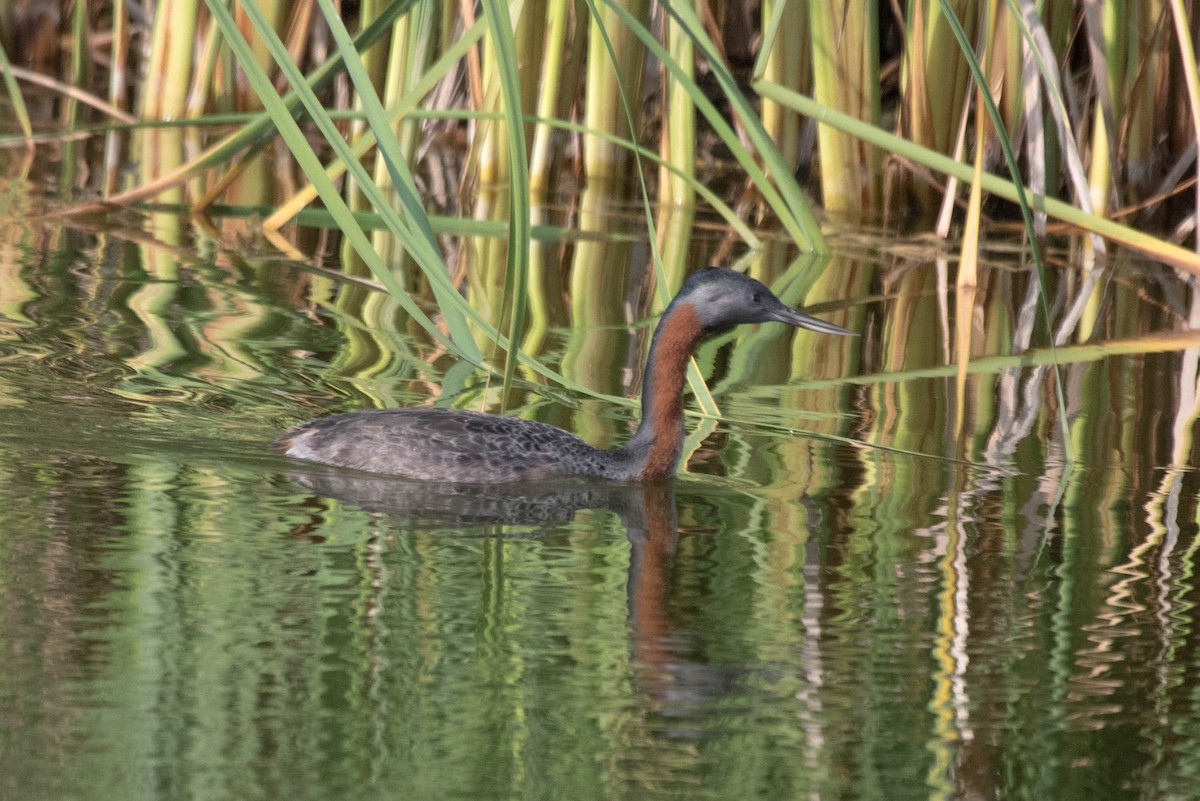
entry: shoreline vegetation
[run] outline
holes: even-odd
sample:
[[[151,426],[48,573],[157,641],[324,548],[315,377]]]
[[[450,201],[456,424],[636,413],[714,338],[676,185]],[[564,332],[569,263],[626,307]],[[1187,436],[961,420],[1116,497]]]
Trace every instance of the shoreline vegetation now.
[[[334,5],[333,0],[162,0],[150,7],[116,0],[99,3],[9,5],[0,12],[7,103],[14,122],[6,152],[28,164],[46,147],[55,148],[67,213],[155,202],[191,211],[267,209],[255,231],[298,260],[310,256],[293,223],[305,209],[320,208],[341,238],[342,269],[385,290],[432,344],[477,367],[495,363],[505,399],[518,368],[579,388],[531,356],[554,321],[546,286],[571,299],[573,318],[611,325],[611,310],[586,308],[601,292],[616,298],[604,246],[585,237],[616,201],[643,209],[655,286],[644,314],[664,306],[698,256],[687,251],[699,207],[730,230],[717,256],[764,250],[763,232],[794,243],[800,255],[828,253],[821,218],[841,224],[928,228],[960,248],[953,275],[938,272],[945,354],[956,363],[960,400],[971,365],[971,311],[980,307],[982,231],[989,219],[1020,220],[1036,303],[1021,303],[1020,349],[1091,341],[1100,326],[1107,247],[1125,246],[1181,270],[1189,284],[1199,275],[1197,153],[1200,95],[1193,41],[1198,27],[1185,2],[1107,4],[914,0],[904,3],[784,2],[699,4],[606,0],[450,3],[417,0]],[[809,304],[869,297],[880,288],[836,263],[795,283],[805,269],[772,254],[773,267],[741,264],[769,283],[783,276]],[[597,269],[560,271],[532,241],[555,223],[542,213],[566,185],[581,191],[571,201],[581,234],[571,262]],[[1041,244],[1047,231],[1072,233],[1071,275],[1049,275]],[[447,263],[445,226],[431,211],[450,212],[469,263]],[[694,365],[691,386],[706,415],[717,411]],[[1051,316],[1048,287],[1066,284],[1070,295]]]
[[[568,173],[577,185],[602,183],[616,196],[636,197],[638,180],[663,202],[691,204],[697,192],[697,157],[738,164],[765,209],[802,245],[821,245],[803,188],[829,216],[872,221],[927,220],[945,235],[952,206],[969,204],[969,182],[948,173],[945,158],[998,176],[986,190],[1012,201],[1015,187],[1004,163],[1009,152],[1028,194],[1062,202],[1087,215],[1156,232],[1163,243],[1193,242],[1197,215],[1196,146],[1200,99],[1193,40],[1197,27],[1183,2],[1123,4],[919,1],[899,3],[785,2],[700,4],[546,0],[521,4],[515,20],[501,3],[448,4],[423,0],[335,5],[329,0],[209,2],[168,0],[144,7],[118,0],[91,4],[8,4],[0,13],[7,102],[31,149],[48,140],[48,132],[74,132],[111,122],[145,131],[165,122],[196,127],[204,155],[175,164],[175,177],[204,178],[187,189],[187,202],[200,207],[221,197],[222,179],[282,130],[263,92],[275,91],[307,136],[337,135],[381,186],[416,169],[431,133],[467,148],[459,188],[527,183],[530,195],[546,194]],[[98,195],[113,202],[142,197],[173,172],[163,166],[132,178],[118,168],[134,155],[107,150]],[[319,192],[302,186],[266,225],[276,229]],[[344,171],[343,156],[323,148],[323,170]],[[363,190],[350,181],[341,190],[355,205]]]

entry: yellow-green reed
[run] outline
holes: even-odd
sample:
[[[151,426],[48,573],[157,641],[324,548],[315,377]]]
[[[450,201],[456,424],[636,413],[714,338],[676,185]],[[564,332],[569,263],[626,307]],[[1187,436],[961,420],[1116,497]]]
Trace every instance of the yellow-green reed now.
[[[981,203],[984,150],[987,124],[994,130],[1015,192],[1014,199],[1024,222],[1034,273],[1041,290],[1038,294],[1039,305],[1047,332],[1051,328],[1052,320],[1047,297],[1045,269],[1038,237],[1036,236],[1030,195],[1022,180],[1011,142],[1003,126],[1003,120],[986,80],[987,71],[986,64],[991,54],[991,38],[989,34],[999,13],[999,0],[987,0],[985,17],[982,24],[985,66],[977,61],[967,35],[949,5],[949,0],[941,0],[946,17],[973,76],[976,87],[976,157],[971,183],[971,206],[978,207]],[[968,293],[971,297],[957,299],[959,314],[968,314],[974,306],[975,275],[969,270],[959,272],[958,289]],[[956,430],[962,430],[961,410],[964,402],[965,368],[961,366],[961,353],[969,341],[964,322],[959,322],[958,341],[960,356],[958,416]],[[1060,373],[1056,368],[1053,373],[1060,429],[1064,437],[1069,437],[1067,410]],[[964,236],[964,249],[970,246],[972,236]],[[970,215],[980,213],[977,207]]]
[[[484,19],[479,19],[461,35],[420,77],[409,92],[399,99],[395,105],[387,109],[386,117],[394,125],[417,108],[425,94],[437,84],[486,32],[487,28]],[[264,228],[274,230],[293,218],[316,197],[316,190],[310,186],[302,189],[293,196],[281,203],[277,211],[266,218]],[[350,152],[356,161],[361,158],[376,145],[375,137],[370,130],[353,143]],[[334,160],[326,170],[327,177],[332,181],[345,173],[347,164],[340,160]],[[307,85],[315,89],[316,84],[311,77]],[[290,94],[284,100],[290,104],[295,102]],[[364,38],[365,33],[355,38],[356,43]],[[330,61],[341,62],[340,54]]]
[[[897,131],[901,137],[927,149],[948,155],[952,151],[968,96],[970,73],[939,0],[908,0],[905,37],[900,84],[901,105]],[[923,206],[931,209],[936,200],[928,185],[905,175],[898,185],[902,187],[912,187]],[[973,31],[979,13],[978,4],[973,0],[956,3],[958,17]]]
[[[1023,94],[1025,77],[1023,60],[1024,52],[1019,15],[999,13],[989,23],[991,35],[984,35],[984,47],[990,51],[987,73],[989,86],[997,94],[996,103],[1004,123],[1004,130],[1010,132],[1018,131],[1023,121],[1026,111]]]
[[[678,83],[669,80],[665,72],[662,77],[665,111],[663,122],[662,147],[664,160],[675,166],[677,171],[660,170],[659,202],[661,207],[694,205],[695,195],[687,178],[695,174],[696,150],[695,123],[695,106],[690,97]],[[676,21],[667,19],[666,32],[670,56],[688,77],[694,79],[695,46]]]
[[[434,289],[453,339],[445,339],[404,292],[370,246],[360,226],[323,171],[297,125],[284,98],[279,96],[263,71],[250,62],[247,73],[293,153],[338,221],[338,225],[356,244],[356,250],[384,286],[397,298],[406,313],[422,324],[428,335],[476,366],[483,362],[461,322],[464,318],[504,349],[509,341],[458,296],[443,267],[422,263],[422,268]],[[261,15],[251,13],[255,28],[266,40],[310,118],[320,126],[330,145],[368,194],[377,192],[356,160],[316,98]],[[419,200],[410,206],[407,222],[383,202],[382,195],[374,194],[371,201],[397,237],[401,237],[420,261],[434,255],[429,249],[433,237]],[[365,103],[375,135],[380,139],[382,156],[392,170],[392,180],[406,198],[416,200],[415,191],[402,159],[393,158],[400,151],[387,124],[387,117],[377,99]],[[321,9],[330,25],[357,90],[365,96],[369,81],[335,10],[327,0],[320,0]],[[239,58],[249,58],[249,52],[229,13],[222,8],[213,8],[226,36],[239,52]],[[540,374],[550,376],[569,388],[591,394],[588,389],[563,378],[524,354],[514,351],[517,358]],[[508,82],[515,86],[516,65],[509,59]],[[528,228],[523,236],[510,236],[510,241],[528,241]],[[488,15],[493,22],[508,16],[503,12]],[[245,0],[245,7],[252,13],[256,7],[252,0]]]
[[[87,44],[87,9],[83,3],[76,3],[71,14],[71,38],[75,45],[70,48],[70,60],[69,67],[71,84],[78,86],[87,85],[87,76],[90,64],[85,57],[88,51]],[[69,138],[63,144],[60,192],[64,198],[74,191],[76,173],[79,162],[77,157],[79,145],[77,140]],[[79,126],[82,118],[80,103],[72,96],[68,96],[64,102],[61,114],[62,126],[67,130],[72,130]]]
[[[114,107],[123,107],[128,86],[129,25],[124,0],[114,0],[112,36],[109,55],[110,67],[108,90],[108,103]],[[104,175],[100,193],[107,197],[117,189],[119,171],[121,164],[121,138],[115,130],[105,136]]]
[[[479,119],[471,144],[471,161],[475,180],[483,187],[499,187],[509,180],[509,169],[513,166],[509,157],[509,141],[514,132],[507,125],[509,110],[505,104],[508,100],[504,87],[504,72],[512,65],[541,63],[542,32],[545,26],[545,2],[530,2],[513,6],[514,19],[503,35],[505,48],[511,47],[511,52],[501,52],[500,29],[489,21],[489,36],[484,38],[481,62],[483,89],[482,106],[477,110],[502,114],[498,120],[488,117]],[[517,75],[521,108],[532,107],[537,86],[538,70],[527,69]],[[505,59],[511,59],[511,65]]]
[[[811,40],[808,28],[809,18],[807,4],[785,0],[769,0],[761,6],[764,22],[763,45],[760,51],[755,74],[761,74],[765,80],[800,92],[809,93],[811,84]],[[785,163],[795,170],[801,162],[800,115],[768,98],[762,98],[762,125],[776,144]]]
[[[649,3],[645,0],[614,0],[610,3],[599,4],[590,21],[588,39],[584,118],[585,127],[610,133],[623,138],[635,138],[629,126],[638,124],[641,118],[642,103],[632,102],[632,121],[628,117],[621,95],[633,101],[641,97],[642,76],[646,50],[639,45],[636,35],[625,21],[634,20],[645,28],[649,18]],[[626,152],[616,148],[608,141],[587,137],[584,141],[584,163],[589,182],[602,182],[618,192],[631,188],[628,181],[630,160]]]
[[[192,71],[195,55],[197,23],[200,10],[199,0],[166,0],[158,6],[153,25],[150,50],[151,58],[144,78],[146,85],[142,94],[141,116],[146,119],[173,119],[183,116],[187,111],[188,92],[192,82]]]
[[[812,99],[764,81],[758,81],[753,86],[762,96],[769,96],[805,115],[819,120],[821,124],[838,128],[937,172],[968,182],[972,179],[972,167],[926,148],[922,148],[890,132],[826,108]],[[1026,186],[1023,191],[1030,196],[1030,207],[1085,231],[1093,232],[1184,270],[1200,275],[1200,256],[1161,238],[1099,216],[1085,213],[1069,203],[1031,192]],[[1016,203],[1020,191],[1012,182],[991,173],[985,173],[981,179],[984,190]]]
[[[824,238],[808,203],[794,176],[765,130],[750,101],[741,90],[735,77],[724,63],[696,13],[686,5],[664,6],[695,42],[697,51],[706,59],[725,99],[740,122],[753,150],[745,146],[719,111],[669,56],[649,31],[626,15],[622,19],[671,73],[672,78],[683,84],[706,121],[725,144],[785,229],[803,250],[824,251]]]
[[[519,70],[519,64],[537,63],[541,57],[542,34],[545,24],[545,2],[526,3],[509,8],[492,1],[481,5],[488,27],[482,55],[483,111],[500,112],[500,116],[478,117],[470,157],[477,184],[473,213],[478,219],[508,219],[508,236],[502,239],[483,237],[471,240],[467,275],[473,301],[487,307],[491,324],[508,330],[507,342],[518,343],[524,331],[529,261],[529,175],[524,108],[533,102],[538,78],[537,70]],[[506,401],[518,360],[515,346],[503,352],[502,407]]]
[[[971,341],[978,276],[978,260],[981,241],[982,189],[981,178],[984,172],[985,146],[992,120],[981,114],[976,119],[973,170],[955,285],[955,315],[954,351],[957,368],[955,387],[954,430],[957,447],[956,456],[963,459],[970,450],[964,440],[966,414],[967,367],[971,353]],[[983,62],[977,74],[988,76],[994,55],[993,40],[988,36],[994,16],[991,10],[993,3],[989,0],[989,10],[983,24]],[[984,95],[988,88],[981,80],[976,87],[975,108],[981,108],[985,101]],[[1002,129],[997,135],[1004,137]]]
[[[874,2],[846,3],[841,0],[815,0],[810,3],[814,96],[823,106],[835,108],[872,124],[878,124],[880,117],[877,8]],[[875,148],[824,125],[818,131],[820,182],[824,207],[833,214],[848,219],[857,219],[879,207],[881,192],[881,156]]]
[[[238,56],[252,85],[295,157],[321,191],[321,197],[337,218],[343,233],[355,243],[357,252],[368,264],[377,277],[413,318],[420,322],[430,336],[467,358],[479,362],[482,358],[461,323],[448,317],[452,339],[447,339],[396,283],[394,276],[382,263],[333,184],[326,179],[320,164],[291,115],[286,104],[258,64],[232,16],[218,0],[210,0],[209,8],[222,27],[225,37]],[[252,0],[245,0],[243,5],[255,29],[273,53],[312,118],[325,128],[326,138],[335,150],[345,149],[346,145],[301,76],[278,38]],[[414,227],[397,220],[397,226],[418,253],[428,255],[432,234],[428,230],[428,221],[410,220]],[[359,76],[359,91],[370,83],[355,54],[342,46],[343,58],[348,58],[347,67]],[[326,2],[322,8],[337,38],[345,30],[339,25],[336,11]],[[369,191],[373,188],[357,161],[349,163],[357,169],[359,181]],[[433,252],[439,262],[441,258],[434,247]],[[448,303],[447,310],[455,308]]]
[[[1091,136],[1092,159],[1089,174],[1089,189],[1093,208],[1102,215],[1108,210],[1113,187],[1113,167],[1118,163],[1116,146],[1118,110],[1116,106],[1119,91],[1123,84],[1123,65],[1126,48],[1120,33],[1124,11],[1120,2],[1103,4],[1090,4],[1085,10],[1086,30],[1089,48],[1093,61],[1097,100],[1093,113]]]
[[[1006,134],[1027,137],[1023,150],[1030,184],[1046,193],[1081,205],[1078,185],[1064,193],[1059,180],[1070,171],[1072,142],[1085,143],[1078,160],[1090,176],[1089,192],[1100,210],[1136,203],[1175,185],[1160,186],[1197,133],[1182,104],[1195,64],[1177,55],[1188,26],[1175,25],[1171,2],[1038,4],[1032,0],[1009,0],[995,23],[997,54],[987,78],[996,91]],[[815,69],[814,93],[826,109],[843,111],[938,152],[950,153],[964,117],[968,71],[948,29],[946,9],[954,11],[974,43],[984,7],[976,0],[910,0],[901,6],[784,0],[764,5],[762,41],[777,53],[769,59],[769,82],[797,92],[809,91],[807,72]],[[644,96],[636,84],[649,47],[633,25],[647,29],[646,4],[597,3],[598,14],[582,4],[548,0],[521,5],[516,37],[525,110],[561,120],[582,110],[586,128],[636,140],[613,99],[613,74],[599,45],[601,25],[609,33],[635,114],[641,114]],[[149,120],[197,114],[201,108],[226,109],[234,76],[228,53],[193,0],[166,0],[155,8],[147,60],[142,61],[141,114]],[[451,48],[456,25],[469,28],[473,18],[463,5],[391,3],[362,4],[361,24],[389,17],[392,50],[362,51],[375,85],[380,74],[370,61],[381,59],[389,76],[413,76],[419,69],[403,62],[417,42],[429,47],[426,64]],[[744,155],[761,160],[766,171],[753,179],[777,214],[794,216],[787,184],[754,136],[761,129],[787,169],[796,168],[798,140],[794,114],[766,97],[761,114],[721,86],[745,139],[730,146],[748,172]],[[684,71],[693,63],[682,48],[691,46],[719,80],[726,71],[719,42],[709,48],[703,25],[682,22],[697,15],[687,3],[658,5],[664,15],[682,21],[657,27],[655,37],[670,37],[664,52]],[[863,146],[826,130],[814,153],[824,194],[841,197],[830,174],[847,174],[845,159]],[[291,25],[287,45],[294,55],[316,38],[305,35],[310,6],[280,2],[262,6],[272,28]],[[903,36],[898,76],[877,63],[879,19],[887,26],[894,10],[901,12]],[[586,30],[589,43],[582,105],[574,74],[553,75],[550,68],[584,61],[577,34]],[[681,82],[671,64],[661,70],[676,99],[701,107],[705,92]],[[621,151],[601,157],[610,144],[584,139],[592,152],[587,178],[602,177]],[[858,203],[864,213],[880,211],[880,203],[903,203],[908,193],[873,200],[874,182],[869,179]],[[556,166],[548,141],[536,146],[535,186]],[[114,49],[130,12],[122,0],[112,0]],[[1044,38],[1045,48],[1036,58],[1041,83],[1033,75],[1027,50],[1031,30]],[[876,100],[881,86],[898,100],[881,118]],[[892,163],[897,188],[908,183],[909,170],[901,159]],[[250,43],[258,64],[275,69],[257,37]],[[1066,74],[1060,102],[1045,76]],[[919,191],[926,209],[937,203],[937,192]],[[76,53],[86,53],[85,37],[77,37]],[[1045,163],[1045,177],[1035,176],[1034,166]],[[419,18],[437,5],[434,21]],[[861,107],[850,107],[854,86]],[[409,125],[400,139],[410,140],[414,129]],[[1020,22],[1040,14],[1041,23]],[[137,196],[117,194],[118,203]],[[536,89],[541,104],[530,102]]]
[[[367,49],[359,53],[366,75],[370,81],[374,94],[381,94],[385,72],[392,68],[399,70],[403,69],[403,58],[396,59],[382,44]],[[369,203],[352,179],[346,182],[345,193],[348,205],[357,211],[370,209]],[[392,48],[406,40],[408,31],[412,23],[412,11],[398,20],[391,31],[390,41]],[[359,10],[361,24],[368,24],[378,17],[381,9],[379,0],[363,0]],[[360,113],[349,121],[348,128],[351,141],[358,139],[369,129],[364,114]],[[386,188],[386,169],[381,162],[377,162],[374,178],[378,185]],[[352,92],[350,103],[355,110],[362,112],[362,99],[358,92]],[[380,252],[386,259],[389,254]],[[343,249],[352,252],[352,247]]]
[[[220,168],[237,159],[248,149],[259,148],[276,136],[275,121],[270,113],[263,112],[211,145],[196,157],[137,186],[118,193],[106,199],[107,205],[138,203],[154,197],[185,181],[206,171]],[[354,45],[357,50],[364,50],[387,33],[396,18],[406,12],[414,0],[402,0],[391,5],[381,17],[354,36]],[[328,83],[342,66],[341,52],[334,52],[307,77],[307,86],[314,91]],[[284,109],[291,113],[301,106],[298,93],[290,92],[282,98]],[[85,202],[71,210],[78,213],[86,212],[96,207]],[[195,202],[202,207],[213,201],[214,197],[204,197]],[[152,46],[150,62],[163,61]],[[226,48],[224,52],[229,54],[225,62],[234,63],[233,49]],[[227,75],[232,70],[222,70]],[[158,44],[160,50],[166,44]]]
[[[709,103],[690,75],[694,60],[688,51],[698,37],[701,41],[701,56],[716,63],[718,75],[732,97],[739,124],[750,131],[749,137],[759,155],[747,149],[713,106],[701,110],[709,121],[719,120],[726,129],[721,135],[742,164],[752,169],[752,178],[759,185],[768,201],[801,242],[819,241],[819,234],[788,167],[782,160],[776,161],[772,142],[756,118],[752,105],[740,95],[736,83],[720,60],[719,49],[704,41],[707,37],[694,13],[687,9],[670,9],[673,14],[686,16],[687,29],[674,22],[670,28],[678,32],[674,40],[675,53],[666,71],[676,122],[672,126],[674,143],[682,149],[669,157],[678,172],[686,173],[694,167],[694,155],[688,151],[696,141],[694,105]],[[215,86],[217,81],[229,81],[233,70],[213,67],[226,64],[230,48],[220,42],[220,27],[210,24],[201,40],[205,48],[199,58],[177,59],[178,54],[190,51],[182,46],[184,39],[194,43],[196,29],[182,31],[184,37],[168,37],[181,30],[178,26],[157,26],[150,51],[150,73],[154,79],[146,84],[144,94],[148,97],[141,112],[148,117],[170,116],[180,108],[173,103],[189,97],[191,104],[183,113],[195,114],[201,101],[217,107],[223,104],[229,92]],[[612,5],[602,4],[603,13],[581,15],[583,7],[552,6],[566,18],[555,31],[570,28],[569,19],[576,20],[572,36],[587,27],[594,47],[599,40],[597,20],[607,14],[614,21],[616,62],[635,80],[625,88],[626,100],[636,117],[639,113],[641,93],[637,83],[642,71],[633,67],[644,62],[648,32],[646,20],[633,17],[623,17]],[[184,177],[224,160],[227,165],[231,155],[246,147],[257,148],[263,140],[264,124],[268,118],[265,114],[260,121],[246,127],[204,154],[195,162],[177,166],[166,164],[144,178],[145,184],[130,191],[109,196],[113,202],[129,202],[149,196]],[[398,39],[405,32],[395,27],[397,18],[408,12],[412,3],[382,5],[379,20],[387,19]],[[539,13],[544,16],[551,7],[527,4],[521,17],[531,19],[530,31],[542,31]],[[585,126],[604,135],[624,129],[626,134],[617,139],[631,140],[627,121]],[[556,104],[544,103],[540,110],[566,115],[580,106],[561,96]],[[250,43],[256,64],[270,64],[273,58],[257,35]],[[273,29],[280,27],[281,6],[263,6],[262,14]],[[229,177],[216,185],[216,191],[203,192],[202,204],[210,203],[236,173],[228,173]],[[675,183],[680,202],[691,202],[690,192],[684,183]],[[313,83],[328,80],[332,67],[327,65],[313,75]],[[560,90],[564,93],[574,93],[576,85],[568,74]],[[390,74],[413,75],[415,71],[410,65],[396,71],[389,66]],[[537,41],[536,35],[522,35],[518,30],[518,42]],[[755,163],[757,157],[764,160],[769,172],[762,172]],[[613,113],[614,105],[607,114],[610,121],[628,115]],[[602,138],[597,151],[613,146]],[[294,48],[298,38],[294,30],[288,47]],[[443,46],[442,37],[424,36],[421,41],[438,40]],[[523,69],[518,75],[537,75],[535,70]],[[792,226],[797,218],[803,222],[802,230]],[[193,76],[189,73],[192,63],[200,65]],[[391,58],[399,58],[399,49],[393,46]],[[526,78],[523,94],[534,84]],[[163,6],[174,13],[183,6]],[[361,52],[368,53],[365,35]],[[383,175],[377,171],[374,179],[383,181]],[[440,31],[449,31],[443,19]],[[302,8],[296,20],[305,19]],[[278,217],[269,227],[278,227]],[[688,78],[681,86],[680,75]],[[591,142],[595,137],[585,137],[584,142]],[[449,15],[455,10],[443,7]],[[542,149],[543,164],[547,150]],[[377,20],[368,24],[375,29]],[[519,63],[529,63],[520,56]],[[576,46],[571,53],[580,53]]]
[[[413,91],[428,68],[435,41],[434,35],[440,13],[440,5],[432,0],[421,0],[410,13],[401,18],[393,31],[389,49],[381,52],[382,85],[381,100],[386,107],[391,107]],[[399,121],[397,135],[401,156],[408,165],[410,172],[415,168],[420,132],[420,121],[406,116]],[[392,263],[403,262],[404,252],[390,236],[382,235],[374,239],[377,248],[385,260]],[[384,159],[376,159],[373,178],[377,185],[385,189],[391,186],[391,178]]]
[[[553,182],[557,163],[555,156],[555,130],[548,121],[566,117],[574,100],[569,90],[575,86],[581,61],[577,54],[584,49],[578,45],[582,31],[578,16],[570,11],[571,0],[548,0],[546,8],[547,18],[545,42],[541,55],[540,70],[541,79],[536,100],[536,113],[540,121],[535,124],[531,147],[530,166],[531,186],[537,198],[545,198]],[[571,17],[578,22],[573,28],[567,25]]]
[[[203,118],[209,106],[231,113],[239,110],[234,103],[234,72],[232,60],[228,58],[228,49],[221,46],[222,38],[220,29],[215,20],[209,19],[203,35],[204,46],[197,60],[198,68],[195,73],[186,108],[186,117],[199,120]]]
[[[569,113],[569,96],[562,87],[576,85],[581,59],[569,53],[581,51],[581,47],[568,48],[568,42],[578,43],[583,34],[578,15],[572,13],[571,0],[548,0],[546,7],[547,18],[545,43],[541,56],[541,77],[536,100],[536,119],[534,123],[529,162],[530,184],[531,224],[536,224],[547,216],[545,206],[554,185],[555,176],[561,172],[561,160],[555,157],[556,139],[564,135],[551,123]],[[549,302],[548,291],[562,290],[556,260],[558,248],[531,246],[528,274],[528,310],[529,326],[521,346],[528,352],[539,352],[551,325],[554,304]],[[577,20],[574,26],[567,25],[571,18]]]

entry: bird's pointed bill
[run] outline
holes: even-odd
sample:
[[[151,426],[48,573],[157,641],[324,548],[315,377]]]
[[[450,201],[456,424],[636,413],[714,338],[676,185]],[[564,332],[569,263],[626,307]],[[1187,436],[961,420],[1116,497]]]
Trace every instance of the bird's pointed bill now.
[[[770,315],[774,320],[816,332],[830,334],[856,337],[857,333],[838,325],[820,320],[809,315],[781,304],[776,308],[770,311]]]

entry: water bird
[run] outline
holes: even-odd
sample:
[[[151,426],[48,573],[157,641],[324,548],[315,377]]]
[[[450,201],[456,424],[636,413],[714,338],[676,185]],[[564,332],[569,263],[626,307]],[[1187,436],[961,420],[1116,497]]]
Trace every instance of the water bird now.
[[[630,441],[612,451],[595,447],[567,431],[542,422],[464,410],[424,407],[381,409],[331,415],[299,425],[282,436],[275,446],[290,457],[341,467],[420,480],[491,484],[575,477],[625,482],[647,482],[670,478],[676,470],[684,441],[683,392],[688,362],[700,341],[738,325],[775,321],[822,333],[853,336],[853,332],[785,305],[761,282],[729,268],[706,267],[691,274],[663,313],[653,336],[644,374],[640,424]]]

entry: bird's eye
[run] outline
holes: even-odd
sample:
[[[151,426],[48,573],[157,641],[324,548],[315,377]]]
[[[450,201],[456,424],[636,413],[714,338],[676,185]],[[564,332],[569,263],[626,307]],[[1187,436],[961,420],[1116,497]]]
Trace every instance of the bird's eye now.
[[[755,291],[752,295],[752,301],[757,304],[761,302],[761,292]]]

